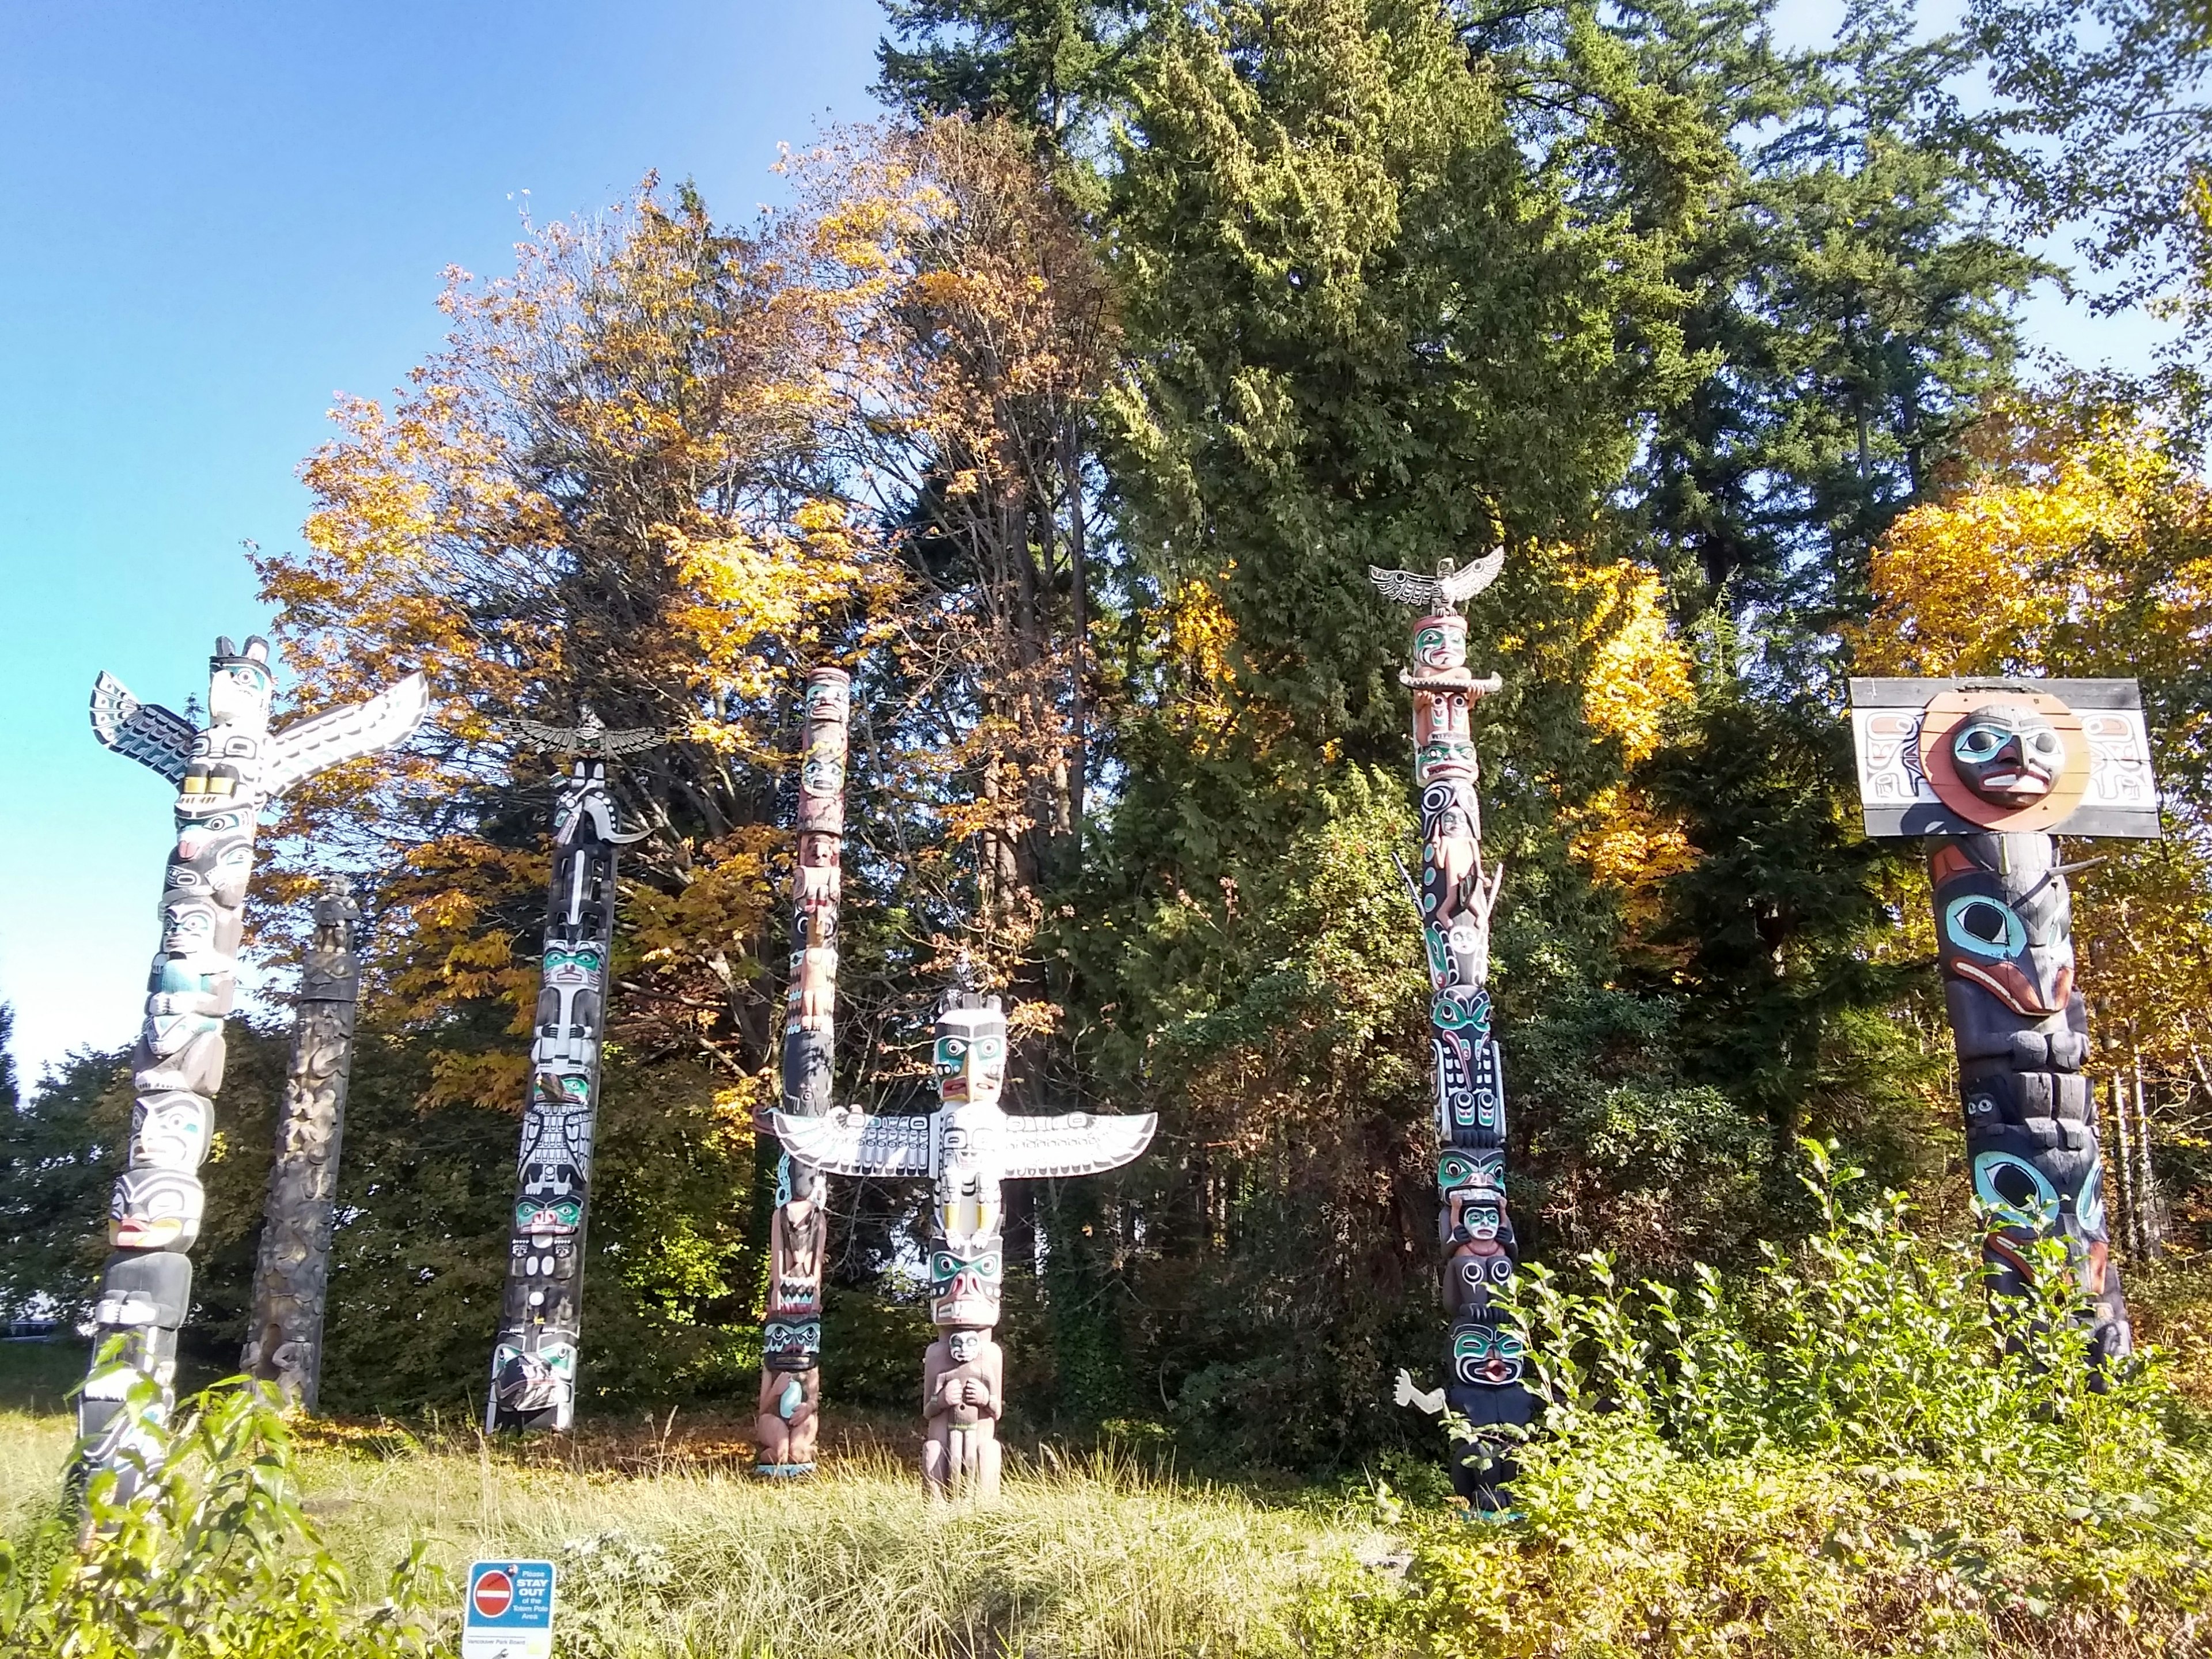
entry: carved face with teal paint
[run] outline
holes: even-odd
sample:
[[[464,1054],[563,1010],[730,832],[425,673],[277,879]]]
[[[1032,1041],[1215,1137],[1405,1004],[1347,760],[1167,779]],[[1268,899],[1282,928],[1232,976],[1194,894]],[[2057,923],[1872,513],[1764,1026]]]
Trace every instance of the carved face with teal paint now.
[[[566,988],[598,985],[603,964],[600,950],[595,943],[580,944],[549,945],[544,953],[541,975],[543,983]]]
[[[1468,1042],[1478,1043],[1488,1037],[1492,1008],[1486,991],[1477,987],[1451,987],[1432,998],[1431,1021],[1438,1031],[1455,1033]]]
[[[266,659],[267,644],[258,639],[248,639],[244,653],[220,653],[212,659],[209,700],[210,723],[215,726],[237,725],[253,729],[266,728],[274,680]]]
[[[574,1232],[580,1224],[583,1206],[580,1197],[571,1195],[544,1200],[525,1198],[515,1207],[515,1230],[525,1232],[562,1234]]]
[[[1423,669],[1443,671],[1462,667],[1466,659],[1467,623],[1463,617],[1453,612],[1422,617],[1415,625],[1413,655]]]
[[[1459,1382],[1468,1385],[1504,1386],[1521,1380],[1524,1369],[1524,1349],[1520,1340],[1510,1334],[1480,1325],[1466,1325],[1454,1328],[1451,1352],[1453,1374]]]
[[[997,1104],[1002,1091],[1007,1045],[1006,1021],[996,998],[991,998],[983,1007],[952,1007],[941,1010],[936,1025],[933,1066],[939,1079],[940,1099],[946,1103]]]
[[[994,1325],[998,1320],[1002,1291],[1003,1258],[1000,1248],[993,1243],[968,1254],[941,1245],[932,1252],[931,1262],[933,1321],[939,1326],[985,1327]]]
[[[1954,729],[1949,743],[1958,778],[1976,795],[1996,805],[2011,808],[2032,805],[2047,795],[2066,761],[2065,742],[2039,711],[2021,703],[1992,703],[1972,710]]]

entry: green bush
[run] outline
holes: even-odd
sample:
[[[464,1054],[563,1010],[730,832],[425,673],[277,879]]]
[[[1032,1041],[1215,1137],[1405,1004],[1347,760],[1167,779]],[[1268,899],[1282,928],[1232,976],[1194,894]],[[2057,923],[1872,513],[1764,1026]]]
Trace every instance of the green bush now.
[[[1514,1520],[1501,1526],[1417,1518],[1403,1583],[1373,1582],[1314,1615],[1340,1648],[1437,1655],[2165,1654],[2202,1651],[2198,1625],[2212,1609],[2212,1458],[2155,1353],[2094,1378],[2061,1257],[2047,1257],[2039,1300],[1991,1309],[1972,1243],[1931,1244],[1911,1233],[1894,1194],[1852,1207],[1844,1198],[1860,1172],[1836,1170],[1816,1146],[1807,1180],[1820,1226],[1795,1257],[1773,1251],[1741,1283],[1701,1268],[1687,1286],[1620,1284],[1604,1255],[1583,1258],[1580,1289],[1531,1268],[1519,1300],[1534,1377],[1548,1401],[1541,1431],[1522,1449]]]
[[[347,1576],[325,1547],[300,1503],[289,1432],[271,1397],[255,1384],[237,1378],[185,1400],[167,1425],[155,1420],[154,1386],[143,1383],[131,1402],[146,1436],[140,1469],[148,1477],[129,1502],[118,1501],[116,1474],[104,1471],[92,1478],[82,1516],[48,1515],[25,1536],[0,1543],[0,1659],[427,1659],[452,1650],[440,1635],[442,1574],[427,1562],[420,1540],[394,1571],[381,1605],[356,1610]]]

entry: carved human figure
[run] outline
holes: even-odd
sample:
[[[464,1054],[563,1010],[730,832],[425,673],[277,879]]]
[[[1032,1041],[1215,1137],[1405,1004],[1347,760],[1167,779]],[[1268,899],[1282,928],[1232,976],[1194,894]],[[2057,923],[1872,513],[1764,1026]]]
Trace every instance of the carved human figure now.
[[[958,1328],[945,1332],[925,1352],[922,1393],[926,1429],[923,1463],[924,1480],[933,1497],[972,1496],[986,1502],[995,1498],[999,1492],[1001,1455],[995,1428],[1003,1413],[1003,1352],[987,1330]]]
[[[756,1474],[767,1478],[791,1478],[812,1474],[816,1466],[816,1446],[818,1429],[819,1367],[810,1367],[800,1371],[763,1368],[756,1422]]]

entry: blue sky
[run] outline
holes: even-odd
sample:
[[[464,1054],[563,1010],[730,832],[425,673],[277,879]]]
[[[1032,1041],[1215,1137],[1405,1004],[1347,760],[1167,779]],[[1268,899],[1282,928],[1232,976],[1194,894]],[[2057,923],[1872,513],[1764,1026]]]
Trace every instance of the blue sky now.
[[[769,172],[780,142],[804,143],[823,118],[866,118],[879,19],[872,0],[738,0],[478,7],[393,0],[374,5],[13,3],[0,5],[0,558],[12,629],[0,656],[0,699],[20,803],[0,859],[0,998],[18,1008],[17,1052],[28,1079],[73,1046],[125,1042],[136,1025],[169,828],[165,784],[94,744],[84,715],[91,680],[104,667],[145,699],[177,705],[205,685],[205,657],[217,633],[246,634],[264,621],[239,543],[293,546],[306,501],[293,470],[324,438],[333,392],[382,395],[441,340],[440,272],[451,263],[488,275],[508,270],[521,207],[544,220],[598,209],[620,198],[648,169],[697,181],[719,214],[736,218],[778,192]],[[2140,362],[2148,335],[2140,325],[2092,325],[2050,296],[2030,308],[2036,338],[2081,358]],[[1781,21],[1793,40],[1826,38],[1841,3],[1793,0]]]

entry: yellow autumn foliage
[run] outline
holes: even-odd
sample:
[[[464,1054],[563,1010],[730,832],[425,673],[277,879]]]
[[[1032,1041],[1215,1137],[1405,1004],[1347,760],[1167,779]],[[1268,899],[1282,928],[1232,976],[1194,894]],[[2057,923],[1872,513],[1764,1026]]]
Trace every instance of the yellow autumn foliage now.
[[[2143,686],[2169,838],[2162,842],[2100,842],[2074,854],[2099,861],[2075,877],[2076,950],[2102,1054],[2094,1070],[2135,1053],[2179,1079],[2199,1080],[2199,1049],[2212,1029],[2212,711],[2200,689],[2212,681],[2212,490],[2165,449],[2157,432],[2110,415],[2083,419],[2062,410],[2019,410],[1993,424],[2006,448],[1962,488],[1902,514],[1875,550],[1871,572],[1876,605],[1868,622],[1846,634],[1856,672],[1908,676],[1999,675],[2138,678]]]

